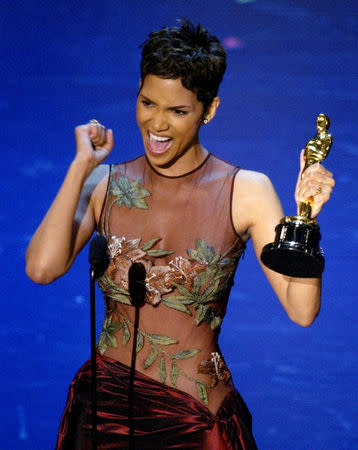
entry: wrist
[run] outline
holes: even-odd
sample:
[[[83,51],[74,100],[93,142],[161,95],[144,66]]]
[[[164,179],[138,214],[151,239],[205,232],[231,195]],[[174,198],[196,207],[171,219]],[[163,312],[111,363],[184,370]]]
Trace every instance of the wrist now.
[[[87,164],[83,161],[77,160],[79,159],[74,159],[71,163],[68,172],[68,174],[78,181],[83,184],[87,179],[93,170],[95,168],[88,164]]]
[[[83,159],[76,157],[72,162],[70,165],[70,171],[74,172],[76,173],[78,177],[82,178],[85,180],[90,174],[94,169],[95,167],[94,165]]]

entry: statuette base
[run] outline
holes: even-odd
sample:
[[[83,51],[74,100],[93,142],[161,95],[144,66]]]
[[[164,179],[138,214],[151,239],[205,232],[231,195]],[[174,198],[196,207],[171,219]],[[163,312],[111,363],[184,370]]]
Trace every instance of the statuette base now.
[[[321,237],[318,225],[309,219],[307,220],[299,216],[295,217],[284,217],[275,229],[276,233],[275,241],[264,246],[261,256],[261,260],[266,266],[275,271],[288,276],[306,278],[314,278],[321,277],[324,267],[324,258],[322,250],[319,246],[319,242]]]

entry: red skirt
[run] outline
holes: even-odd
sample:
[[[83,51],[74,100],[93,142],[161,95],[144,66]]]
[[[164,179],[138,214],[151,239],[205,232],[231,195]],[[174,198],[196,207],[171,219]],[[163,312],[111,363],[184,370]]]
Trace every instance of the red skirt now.
[[[134,448],[139,450],[146,449],[181,449],[232,450],[244,449],[251,450],[257,448],[251,432],[251,416],[240,394],[234,389],[226,395],[216,415],[212,414],[206,406],[186,393],[158,382],[136,371],[134,381],[133,432]],[[117,361],[97,355],[97,424],[98,448],[103,450],[123,448],[129,448],[128,392],[130,368]],[[81,367],[70,386],[66,405],[60,425],[56,449],[67,450],[72,449],[90,450],[92,446],[91,437],[91,364],[89,360]]]

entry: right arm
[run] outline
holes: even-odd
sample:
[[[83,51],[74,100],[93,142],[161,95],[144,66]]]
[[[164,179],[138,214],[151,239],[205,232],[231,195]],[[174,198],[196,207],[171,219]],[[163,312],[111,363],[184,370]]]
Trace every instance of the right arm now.
[[[77,127],[75,131],[76,141],[76,156],[70,166],[64,181],[51,206],[31,240],[26,253],[26,273],[35,283],[46,284],[50,283],[68,271],[77,255],[90,238],[95,228],[100,212],[106,189],[107,170],[105,166],[98,166],[109,154],[113,146],[113,135],[111,130],[107,130],[99,124],[88,124]]]

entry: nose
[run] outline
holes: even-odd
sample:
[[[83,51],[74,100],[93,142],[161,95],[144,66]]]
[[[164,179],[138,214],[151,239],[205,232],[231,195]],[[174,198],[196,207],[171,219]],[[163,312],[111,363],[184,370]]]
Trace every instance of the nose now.
[[[168,130],[169,126],[169,125],[165,112],[161,111],[157,110],[159,111],[154,112],[152,118],[152,123],[153,131],[155,131],[159,132]]]

